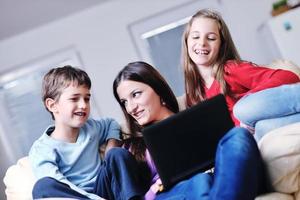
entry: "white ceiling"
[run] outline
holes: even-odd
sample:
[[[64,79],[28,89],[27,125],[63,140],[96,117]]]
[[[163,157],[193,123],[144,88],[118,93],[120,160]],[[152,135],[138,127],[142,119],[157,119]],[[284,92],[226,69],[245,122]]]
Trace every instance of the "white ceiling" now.
[[[109,0],[0,0],[0,40],[19,34],[27,30],[32,29],[36,27],[64,17],[76,12],[80,11],[99,4]]]

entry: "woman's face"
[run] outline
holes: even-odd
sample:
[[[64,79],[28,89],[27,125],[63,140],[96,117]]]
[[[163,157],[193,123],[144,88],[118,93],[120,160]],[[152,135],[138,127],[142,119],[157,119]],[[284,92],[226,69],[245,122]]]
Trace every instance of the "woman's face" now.
[[[219,28],[217,23],[214,19],[199,17],[193,21],[187,40],[188,54],[192,61],[198,66],[202,66],[209,67],[215,64],[219,51],[221,43]]]
[[[143,126],[154,122],[159,121],[165,118],[163,110],[166,110],[166,107],[162,105],[160,98],[157,94],[149,85],[135,81],[125,80],[120,82],[119,86],[117,88],[117,92],[121,102],[125,108],[128,114],[132,116],[139,124]]]

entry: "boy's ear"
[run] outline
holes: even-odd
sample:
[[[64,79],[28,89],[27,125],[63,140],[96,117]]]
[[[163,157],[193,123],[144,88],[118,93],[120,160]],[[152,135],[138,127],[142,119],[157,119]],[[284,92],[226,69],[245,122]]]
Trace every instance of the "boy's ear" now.
[[[45,101],[45,104],[48,110],[53,113],[57,111],[56,102],[56,101],[51,98],[47,98]]]

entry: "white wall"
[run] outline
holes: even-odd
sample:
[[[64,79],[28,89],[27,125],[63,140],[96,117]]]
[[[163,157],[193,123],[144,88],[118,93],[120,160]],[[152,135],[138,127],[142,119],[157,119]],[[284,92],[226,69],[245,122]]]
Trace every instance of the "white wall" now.
[[[61,20],[51,23],[9,39],[0,42],[0,73],[12,69],[13,67],[72,45],[79,51],[84,64],[84,67],[91,77],[93,82],[93,90],[102,114],[120,118],[120,112],[113,99],[111,87],[113,79],[120,68],[130,61],[138,59],[136,51],[130,37],[127,27],[129,24],[175,6],[189,2],[188,0],[169,0],[161,1],[133,0],[129,1],[119,0],[114,0]],[[223,7],[224,17],[227,22],[237,46],[243,58],[260,63],[265,63],[264,54],[260,49],[261,45],[257,41],[257,27],[265,20],[269,17],[271,4],[266,1],[257,0],[249,1],[243,0],[239,1],[229,0],[219,1]]]
[[[92,80],[93,84],[93,92],[100,111],[101,115],[114,117],[121,121],[121,111],[114,98],[112,92],[112,82],[118,71],[126,64],[131,61],[139,59],[127,28],[129,24],[190,1],[186,0],[154,0],[150,1],[146,0],[116,0],[108,1],[100,5],[65,18],[10,38],[0,42],[0,74],[13,69],[14,67],[69,46],[74,46],[80,54],[85,68]],[[243,0],[238,1],[234,0],[218,0],[221,6],[224,17],[227,22],[240,53],[243,58],[260,64],[269,62],[267,53],[263,49],[263,45],[258,40],[257,27],[270,17],[271,0],[264,1],[258,0],[247,1]]]
[[[258,27],[271,17],[271,0],[265,0],[264,1],[258,0],[254,0],[250,1],[244,0],[237,1],[233,0],[223,0],[223,5],[225,15],[224,18],[231,32],[234,41],[237,47],[240,54],[243,59],[255,62],[259,64],[266,64],[270,62],[269,57],[268,51],[266,49],[265,44],[262,44],[259,37],[261,37]]]

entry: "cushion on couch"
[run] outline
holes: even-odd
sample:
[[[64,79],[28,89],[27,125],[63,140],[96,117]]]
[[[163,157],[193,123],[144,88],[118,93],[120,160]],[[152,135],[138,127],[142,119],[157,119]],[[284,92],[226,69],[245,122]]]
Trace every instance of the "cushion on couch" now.
[[[7,200],[27,200],[32,199],[32,194],[31,196],[33,186],[36,181],[31,168],[28,157],[22,157],[24,158],[19,159],[17,163],[17,164],[10,166],[7,171],[3,180],[6,187],[5,191],[7,198]]]
[[[276,60],[271,63],[272,64],[267,65],[267,67],[274,69],[283,69],[288,70],[296,74],[300,77],[300,67],[293,63],[293,62],[286,60]]]
[[[255,198],[255,200],[294,200],[294,197],[293,196],[289,194],[285,194],[276,192],[272,193],[265,194]]]
[[[300,191],[298,191],[294,194],[295,200],[300,200]],[[300,183],[299,182],[299,184],[300,184]]]
[[[292,124],[274,130],[265,135],[260,141],[258,145],[262,155],[262,157],[266,164],[267,169],[269,173],[272,185],[275,190],[279,192],[292,194],[299,191],[300,187],[299,185],[300,181],[300,122]]]

